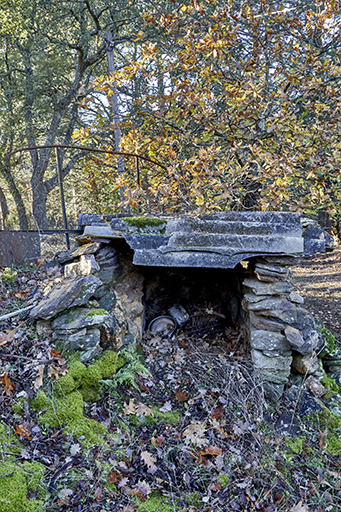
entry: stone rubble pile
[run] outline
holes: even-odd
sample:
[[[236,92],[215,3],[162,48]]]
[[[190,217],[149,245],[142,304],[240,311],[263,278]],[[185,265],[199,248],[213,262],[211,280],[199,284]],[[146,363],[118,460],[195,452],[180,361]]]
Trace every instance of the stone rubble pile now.
[[[292,367],[301,374],[319,377],[323,376],[323,369],[317,357],[316,352],[321,347],[313,316],[303,306],[304,299],[295,292],[290,280],[290,271],[288,267],[294,264],[295,259],[291,257],[274,257],[269,256],[255,259],[254,267],[250,269],[250,276],[243,281],[245,292],[242,304],[243,308],[249,315],[250,342],[252,358],[257,372],[264,382],[264,387],[270,397],[277,399],[282,395],[285,385],[288,381]]]
[[[142,299],[143,289],[142,277],[132,264],[131,259],[125,257],[111,245],[99,242],[83,244],[72,252],[60,254],[55,261],[55,265],[64,265],[64,279],[58,277],[47,287],[41,300],[30,312],[30,319],[37,321],[37,330],[43,336],[51,338],[57,349],[71,353],[75,351],[79,352],[81,361],[86,363],[106,348],[117,349],[140,338],[142,329],[143,311]]]

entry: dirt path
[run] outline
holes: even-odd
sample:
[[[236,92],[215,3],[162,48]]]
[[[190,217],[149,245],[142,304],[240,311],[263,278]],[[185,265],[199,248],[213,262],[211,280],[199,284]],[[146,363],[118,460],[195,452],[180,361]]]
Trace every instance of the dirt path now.
[[[323,254],[318,254],[314,257],[303,257],[298,260],[298,265],[292,268],[293,280],[296,290],[305,298],[305,307],[314,314],[315,319],[322,321],[325,325],[335,336],[337,341],[341,344],[341,246],[338,246],[334,251]]]

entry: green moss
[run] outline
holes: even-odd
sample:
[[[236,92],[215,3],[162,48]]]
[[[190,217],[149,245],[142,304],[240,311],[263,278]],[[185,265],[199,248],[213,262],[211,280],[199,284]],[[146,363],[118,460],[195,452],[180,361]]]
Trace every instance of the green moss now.
[[[229,475],[222,473],[221,472],[218,476],[218,482],[224,487],[226,487],[228,485],[229,481]]]
[[[77,438],[85,437],[81,441],[83,446],[90,447],[95,445],[99,446],[105,444],[104,437],[107,432],[106,427],[102,424],[95,420],[83,417],[67,424],[65,428],[65,432],[72,435]]]
[[[84,405],[83,398],[80,392],[76,391],[67,396],[59,399],[54,398],[47,403],[45,412],[40,415],[40,421],[53,427],[62,425],[68,423],[73,423],[83,418],[83,407]]]
[[[180,422],[181,420],[181,416],[179,412],[178,411],[162,413],[158,410],[157,406],[151,408],[154,414],[154,417],[161,421],[162,423],[169,424],[176,424]]]
[[[86,315],[86,317],[93,317],[97,315],[101,316],[104,315],[108,315],[108,311],[107,311],[104,309],[91,309]]]
[[[82,379],[86,372],[86,366],[77,359],[74,358],[69,367],[68,374],[70,374],[73,378],[77,385],[81,385]],[[76,355],[79,357],[79,354]]]
[[[322,339],[324,347],[320,353],[318,357],[322,358],[333,353],[333,352],[337,350],[337,348],[335,342],[335,337],[327,328],[323,327],[318,330]]]
[[[18,439],[13,433],[11,429],[6,425],[0,423],[0,451],[5,453],[10,454],[20,453],[22,447]]]
[[[202,507],[203,503],[198,492],[196,491],[194,492],[193,492],[186,494],[185,499],[186,503],[190,506],[198,508]]]
[[[152,493],[147,500],[143,502],[137,499],[136,502],[136,508],[137,512],[174,512],[175,509],[173,504],[167,503],[166,498],[158,493]]]
[[[46,408],[47,406],[47,397],[45,393],[41,390],[38,390],[37,396],[31,401],[31,407],[36,411],[40,411]]]
[[[330,377],[326,374],[322,377],[321,383],[323,384],[327,391],[326,398],[330,398],[332,396],[341,392],[341,389],[335,381],[335,380]]]
[[[102,376],[101,378],[104,379],[108,378],[116,373],[125,363],[125,359],[119,356],[116,352],[109,350],[105,352],[100,357],[96,363],[96,365],[100,368]]]
[[[148,227],[159,227],[165,224],[167,222],[166,221],[158,218],[152,217],[126,217],[121,219],[121,220],[125,222],[131,226],[136,228],[141,229]]]
[[[326,448],[327,453],[331,454],[332,455],[341,455],[341,440],[340,435],[338,435],[328,434],[326,438],[327,447]]]
[[[290,451],[297,454],[301,452],[302,451],[303,443],[305,439],[304,437],[298,437],[296,438],[289,438],[285,439],[285,443],[287,447],[289,450]]]
[[[1,281],[9,283],[14,282],[16,281],[17,277],[17,271],[13,270],[9,267],[5,267],[1,275]]]
[[[16,414],[23,414],[25,410],[24,408],[26,399],[23,397],[18,397],[12,404],[12,411]]]
[[[71,393],[77,386],[77,384],[70,373],[69,371],[67,374],[62,376],[59,380],[55,382],[54,391],[55,395],[60,397],[65,396]]]
[[[26,462],[19,464],[12,461],[5,461],[0,464],[0,512],[35,512],[43,509],[42,502],[35,499],[28,500],[27,496],[29,491],[33,492],[43,498],[45,497],[44,487],[40,484],[45,470],[43,465],[37,462],[33,463]]]
[[[320,431],[327,430],[326,443],[326,452],[335,455],[341,455],[341,416],[337,414],[330,411],[326,408],[325,410],[310,415],[310,419],[313,423],[317,424]]]

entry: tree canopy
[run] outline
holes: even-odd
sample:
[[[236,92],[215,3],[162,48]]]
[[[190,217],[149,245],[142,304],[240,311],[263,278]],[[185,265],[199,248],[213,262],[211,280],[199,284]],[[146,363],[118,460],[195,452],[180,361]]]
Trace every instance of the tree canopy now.
[[[173,10],[158,8],[144,13],[145,25],[157,27],[158,36],[153,42],[145,42],[143,33],[139,35],[140,57],[115,75],[119,88],[133,92],[137,81],[140,86],[139,94],[134,96],[134,108],[127,110],[123,127],[123,147],[127,150],[140,152],[158,159],[169,167],[166,173],[161,173],[156,169],[145,170],[141,187],[135,187],[133,174],[126,174],[126,183],[131,189],[128,201],[134,206],[167,211],[219,209],[289,209],[310,211],[325,207],[335,213],[340,206],[340,96],[339,89],[341,77],[340,58],[341,47],[340,16],[335,2],[318,2],[313,5],[307,2],[248,2],[230,1],[223,4],[215,0],[199,2],[192,0],[187,4],[178,4]],[[83,136],[83,140],[105,140],[98,124],[94,123]],[[103,77],[97,80],[98,90],[104,90],[110,86],[110,79]]]

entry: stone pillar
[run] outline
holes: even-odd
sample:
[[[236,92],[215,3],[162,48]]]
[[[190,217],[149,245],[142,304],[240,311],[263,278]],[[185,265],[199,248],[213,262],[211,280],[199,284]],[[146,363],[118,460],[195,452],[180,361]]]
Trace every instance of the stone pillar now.
[[[269,398],[275,401],[283,394],[284,386],[288,381],[292,366],[302,374],[311,374],[318,370],[319,366],[315,350],[319,340],[313,317],[303,306],[304,299],[296,293],[290,279],[290,271],[288,267],[296,262],[294,257],[273,257],[267,256],[250,260],[250,266],[253,273],[243,281],[245,294],[242,303],[242,308],[249,313],[249,330],[252,358],[258,374],[264,383],[264,388]]]

